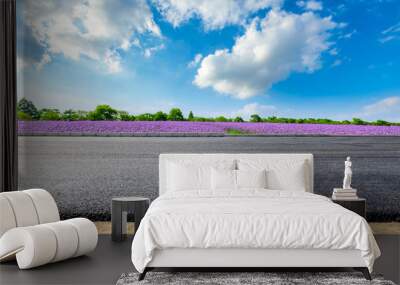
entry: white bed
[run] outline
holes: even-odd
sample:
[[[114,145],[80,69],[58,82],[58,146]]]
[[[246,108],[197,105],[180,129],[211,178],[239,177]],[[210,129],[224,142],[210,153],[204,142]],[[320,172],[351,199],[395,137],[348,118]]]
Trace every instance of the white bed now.
[[[374,260],[379,257],[380,252],[367,222],[361,217],[331,202],[328,198],[313,194],[313,154],[161,154],[159,161],[159,185],[160,197],[155,200],[137,230],[132,246],[132,261],[137,270],[142,273],[141,278],[151,268],[192,267],[234,267],[239,268],[262,267],[352,267],[360,269],[368,279]],[[210,189],[202,184],[211,178],[204,171],[210,167],[223,164],[229,165],[233,161],[232,169],[242,170],[250,175],[258,168],[266,168],[267,189],[252,188],[234,189]],[[193,178],[184,168],[201,166],[200,171]],[[191,190],[184,187],[193,180],[193,186]],[[177,164],[185,167],[172,170]],[[239,182],[237,175],[235,182]]]

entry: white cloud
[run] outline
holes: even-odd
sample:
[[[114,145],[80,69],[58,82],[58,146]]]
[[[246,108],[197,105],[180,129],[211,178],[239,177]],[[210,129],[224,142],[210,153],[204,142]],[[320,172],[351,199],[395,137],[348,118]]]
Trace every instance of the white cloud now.
[[[328,40],[330,33],[337,25],[330,17],[322,18],[312,12],[306,12],[299,15],[276,10],[271,10],[263,20],[255,19],[247,28],[243,36],[236,39],[232,49],[217,50],[203,59],[194,80],[194,84],[201,88],[212,87],[215,91],[241,99],[245,99],[262,93],[269,89],[274,83],[285,79],[293,72],[313,72],[321,67],[321,54],[333,45]]]
[[[180,0],[153,0],[158,9],[167,21],[171,23],[175,28],[192,18],[200,18],[207,30],[212,29],[220,29],[227,25],[237,24],[241,25],[245,23],[248,16],[257,11],[262,9],[269,8],[280,7],[283,1],[283,0],[210,0],[188,0],[184,1]]]
[[[331,67],[335,67],[341,65],[343,63],[342,60],[338,59],[336,59],[331,65]]]
[[[396,33],[400,32],[400,22],[388,28],[383,31],[382,30],[382,34],[395,33]]]
[[[39,71],[40,70],[47,64],[51,62],[51,58],[49,54],[47,53],[43,54],[43,55],[41,59],[37,64],[36,62],[36,67]]]
[[[107,50],[105,56],[104,62],[107,66],[108,68],[108,72],[112,74],[113,73],[117,73],[121,72],[122,69],[121,64],[121,60],[119,55],[117,52],[109,50]]]
[[[369,105],[364,106],[360,116],[368,118],[381,119],[391,120],[396,121],[400,121],[400,96],[391,96],[393,97],[388,97]]]
[[[19,56],[18,55],[16,60],[17,62],[17,72],[22,72],[23,70],[24,69],[30,65],[21,57]]]
[[[161,33],[159,28],[155,22],[150,8],[145,0],[131,1],[127,3],[120,1],[91,0],[51,1],[43,0],[25,1],[23,7],[23,15],[26,23],[31,29],[34,37],[40,45],[44,48],[47,55],[61,54],[65,57],[74,60],[78,60],[83,56],[100,63],[110,72],[114,73],[122,70],[118,48],[128,50],[131,45],[138,41],[138,35],[146,33],[159,38]],[[118,17],[114,14],[118,10]]]
[[[378,40],[379,42],[383,44],[390,41],[400,38],[400,22],[386,29],[381,32],[381,36]]]
[[[189,62],[187,66],[189,67],[187,68],[194,68],[198,66],[201,61],[203,57],[203,55],[198,53],[198,54],[195,55],[194,59],[190,62]]]
[[[378,40],[379,42],[383,44],[392,40],[396,39],[397,37],[398,36],[390,35],[388,36],[382,37],[379,39]]]
[[[232,114],[232,117],[237,116],[239,116],[245,119],[249,119],[251,115],[256,114],[257,114],[262,117],[265,117],[275,115],[277,109],[275,106],[271,105],[264,105],[257,103],[250,103],[245,105],[240,109]]]
[[[332,48],[332,49],[328,51],[330,55],[335,56],[336,54],[337,56],[339,52],[338,52],[337,48]]]
[[[123,39],[121,43],[121,47],[120,45],[121,49],[123,49],[125,51],[129,50],[132,45],[132,43],[127,39]]]
[[[323,9],[323,6],[321,2],[313,0],[308,0],[310,1],[297,1],[296,3],[298,6],[307,10],[315,11],[319,11]]]
[[[147,47],[144,51],[144,55],[146,58],[150,58],[154,53],[165,48],[165,45],[163,44],[160,45],[148,48]]]
[[[349,39],[353,37],[353,35],[357,33],[358,32],[354,29],[353,31],[349,32],[338,37],[340,39]]]
[[[393,96],[389,96],[379,100],[367,105],[362,106],[354,112],[349,114],[344,114],[339,117],[342,119],[346,119],[355,117],[370,121],[383,120],[391,122],[400,122],[400,95],[395,95]]]
[[[341,11],[345,9],[346,9],[346,8],[345,4],[341,3],[343,4],[339,4],[337,7],[337,10]]]

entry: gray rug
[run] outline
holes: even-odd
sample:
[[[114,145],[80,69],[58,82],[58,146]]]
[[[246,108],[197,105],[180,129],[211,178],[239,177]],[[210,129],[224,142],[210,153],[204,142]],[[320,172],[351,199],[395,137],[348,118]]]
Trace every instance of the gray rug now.
[[[215,272],[216,273],[208,272],[148,272],[144,280],[138,282],[138,273],[123,274],[118,280],[116,285],[138,285],[155,284],[160,285],[169,284],[174,285],[197,284],[228,285],[264,284],[271,285],[291,285],[306,284],[349,285],[367,284],[370,285],[396,285],[391,281],[385,280],[380,276],[373,275],[373,281],[366,280],[361,273],[355,272],[321,272],[317,273],[305,272],[281,272],[277,273],[269,272]]]

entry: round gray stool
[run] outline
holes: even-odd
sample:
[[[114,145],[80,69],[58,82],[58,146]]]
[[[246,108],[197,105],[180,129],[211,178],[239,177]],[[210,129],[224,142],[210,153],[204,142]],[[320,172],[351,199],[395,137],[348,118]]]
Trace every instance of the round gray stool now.
[[[150,199],[142,197],[120,197],[112,199],[111,211],[112,229],[112,241],[121,241],[127,238],[127,217],[128,213],[133,213],[135,225],[135,233],[139,226],[141,221],[145,214],[150,204]]]

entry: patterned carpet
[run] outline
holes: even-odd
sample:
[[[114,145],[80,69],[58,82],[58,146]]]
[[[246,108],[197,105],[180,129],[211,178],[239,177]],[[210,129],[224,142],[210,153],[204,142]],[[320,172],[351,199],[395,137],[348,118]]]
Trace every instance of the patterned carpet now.
[[[361,273],[355,272],[320,272],[316,273],[306,272],[281,272],[277,273],[269,272],[183,272],[168,273],[170,272],[148,272],[144,280],[138,282],[138,273],[133,273],[123,274],[115,285],[139,285],[155,284],[160,285],[169,284],[173,285],[196,284],[231,285],[261,284],[272,285],[296,285],[300,284],[348,285],[357,285],[361,284],[376,285],[396,285],[392,281],[384,280],[381,276],[373,275],[373,281],[366,280]]]

